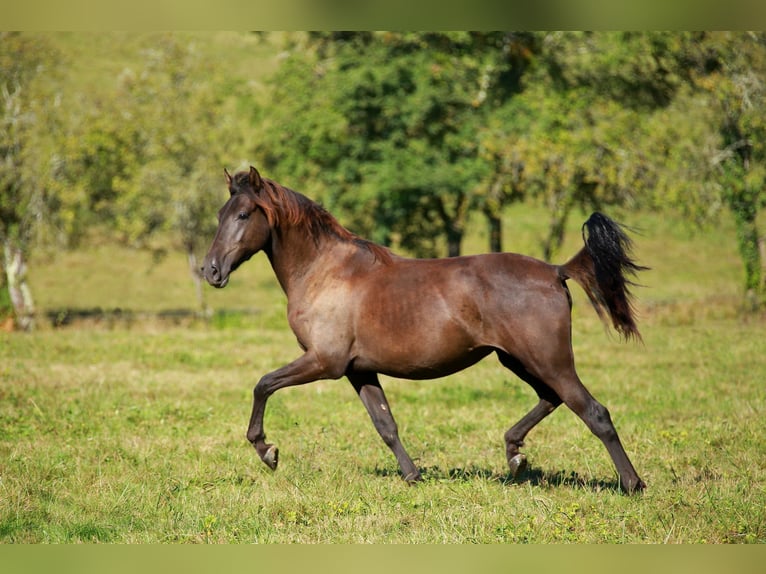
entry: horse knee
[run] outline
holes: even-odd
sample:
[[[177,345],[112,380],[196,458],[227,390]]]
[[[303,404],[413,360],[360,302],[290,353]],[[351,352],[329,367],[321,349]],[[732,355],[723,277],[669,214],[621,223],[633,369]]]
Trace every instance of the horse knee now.
[[[264,377],[254,386],[253,392],[254,400],[259,401],[264,401],[272,394],[269,389],[268,379]]]
[[[381,433],[381,436],[385,444],[390,448],[392,448],[399,443],[398,434],[394,433]]]

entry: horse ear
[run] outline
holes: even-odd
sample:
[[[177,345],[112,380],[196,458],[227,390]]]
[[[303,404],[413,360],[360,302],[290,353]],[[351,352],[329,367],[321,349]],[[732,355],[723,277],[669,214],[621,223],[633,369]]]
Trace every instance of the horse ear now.
[[[224,171],[227,187],[230,188],[232,183],[232,178],[228,171],[224,167]]]
[[[257,170],[252,166],[250,166],[249,177],[250,183],[253,190],[257,192],[262,188],[263,184],[262,178]]]

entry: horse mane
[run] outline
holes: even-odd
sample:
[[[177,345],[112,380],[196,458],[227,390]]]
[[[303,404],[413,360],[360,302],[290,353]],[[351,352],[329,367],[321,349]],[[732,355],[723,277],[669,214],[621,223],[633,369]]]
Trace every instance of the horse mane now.
[[[392,254],[387,248],[360,237],[343,227],[334,216],[319,204],[300,193],[290,189],[268,178],[261,178],[262,185],[260,190],[256,192],[250,183],[250,176],[246,171],[233,175],[231,189],[236,192],[246,190],[254,192],[256,204],[262,209],[271,227],[276,228],[281,226],[302,227],[318,243],[324,237],[330,236],[345,242],[350,242],[371,252],[376,260],[388,265],[392,260]]]

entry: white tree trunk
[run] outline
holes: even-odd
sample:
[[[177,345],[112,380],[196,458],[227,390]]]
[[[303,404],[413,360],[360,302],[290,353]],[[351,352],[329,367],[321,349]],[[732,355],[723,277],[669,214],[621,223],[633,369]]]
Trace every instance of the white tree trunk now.
[[[4,265],[9,293],[15,316],[16,323],[19,328],[28,331],[34,329],[35,309],[31,291],[26,280],[27,267],[22,250],[12,245],[10,241],[5,241],[4,246]]]

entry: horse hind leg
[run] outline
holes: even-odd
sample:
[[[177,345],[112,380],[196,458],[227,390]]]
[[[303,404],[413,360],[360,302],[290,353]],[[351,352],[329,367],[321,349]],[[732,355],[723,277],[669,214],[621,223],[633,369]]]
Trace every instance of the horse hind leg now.
[[[557,405],[541,398],[536,406],[519,421],[508,430],[504,435],[506,446],[506,455],[509,468],[514,479],[518,478],[525,470],[527,466],[527,460],[525,455],[518,450],[524,445],[524,440],[529,431],[556,409]]]
[[[545,375],[531,374],[519,360],[503,352],[497,352],[501,362],[534,388],[540,399],[539,403],[523,418],[505,434],[508,461],[513,473],[514,466],[523,465],[525,461],[513,458],[520,455],[517,449],[523,445],[523,439],[530,430],[563,402],[569,407],[604,444],[618,472],[621,488],[629,494],[645,489],[645,484],[638,476],[623,447],[607,409],[592,396],[582,383],[570,363],[555,369],[549,369]]]
[[[572,378],[566,380],[565,387],[559,391],[566,405],[581,418],[588,428],[602,441],[611,457],[619,475],[621,488],[628,494],[639,492],[645,488],[645,483],[641,480],[626,453],[611,419],[609,411],[590,394],[575,374]]]
[[[527,435],[532,429],[559,406],[562,401],[554,391],[539,379],[527,371],[520,362],[510,355],[498,350],[498,356],[501,363],[534,388],[539,398],[538,404],[504,434],[506,446],[506,455],[509,469],[513,478],[518,478],[525,470],[527,466],[527,460],[525,455],[518,450],[523,446]]]

